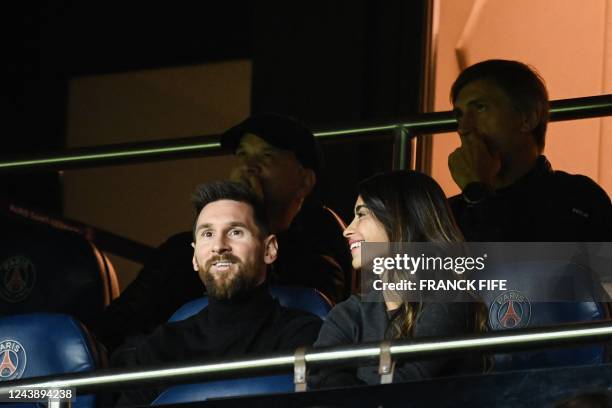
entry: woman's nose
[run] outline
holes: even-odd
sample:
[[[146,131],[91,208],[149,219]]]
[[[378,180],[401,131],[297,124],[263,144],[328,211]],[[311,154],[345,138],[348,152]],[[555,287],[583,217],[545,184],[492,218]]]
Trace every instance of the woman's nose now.
[[[348,226],[344,229],[343,234],[344,237],[347,238],[354,234],[353,225],[355,221],[355,217]]]

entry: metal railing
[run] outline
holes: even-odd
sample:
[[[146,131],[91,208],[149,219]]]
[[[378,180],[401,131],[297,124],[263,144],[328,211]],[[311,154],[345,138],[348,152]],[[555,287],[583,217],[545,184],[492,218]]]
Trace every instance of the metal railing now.
[[[612,322],[569,325],[535,329],[489,333],[457,338],[431,339],[415,339],[393,343],[385,348],[385,343],[310,350],[302,356],[308,367],[341,362],[354,364],[382,360],[387,349],[388,353],[387,359],[419,359],[461,353],[512,351],[551,346],[569,346],[577,344],[612,341]],[[79,395],[100,391],[111,388],[115,390],[131,386],[161,384],[168,386],[175,383],[214,378],[243,377],[256,375],[264,372],[298,370],[298,362],[302,360],[297,354],[276,354],[239,360],[213,361],[198,365],[166,367],[135,371],[119,370],[102,370],[98,372],[73,374],[36,378],[0,383],[0,398],[4,398],[18,387],[45,389],[76,389]]]
[[[219,135],[210,135],[136,143],[130,143],[82,148],[76,148],[55,152],[6,157],[0,158],[0,172],[24,172],[58,170],[92,167],[148,161],[169,160],[171,159],[228,154],[220,148]],[[384,135],[395,135],[402,147],[396,149],[398,157],[395,161],[399,167],[406,167],[406,141],[420,134],[439,133],[455,131],[457,124],[452,111],[421,114],[389,123],[367,124],[343,129],[314,132],[319,141],[359,140]],[[612,94],[551,101],[551,121],[560,121],[612,115]]]
[[[110,387],[117,388],[154,383],[170,384],[200,379],[248,376],[267,371],[289,371],[292,367],[297,374],[297,362],[302,360],[309,366],[341,361],[357,364],[377,358],[382,361],[381,356],[398,359],[410,358],[414,359],[458,353],[503,351],[607,341],[612,340],[612,323],[595,323],[541,329],[487,334],[476,336],[448,339],[419,339],[388,345],[384,343],[307,351],[302,357],[295,354],[272,355],[250,359],[221,361],[182,367],[168,367],[149,370],[130,371],[124,370],[103,370],[92,373],[71,374],[4,382],[0,387],[0,398],[6,396],[17,387],[52,388],[77,388],[80,394],[95,392]],[[29,172],[37,170],[56,170],[99,166],[148,160],[164,160],[182,157],[207,156],[224,154],[215,135],[132,144],[125,144],[66,150],[62,152],[4,158],[0,159],[0,172]],[[405,148],[406,141],[419,134],[449,132],[456,129],[456,120],[451,112],[436,112],[417,116],[391,124],[368,125],[332,131],[315,132],[315,136],[321,140],[360,139],[382,134],[393,134]],[[559,121],[612,115],[612,94],[590,97],[551,101],[551,121]],[[405,152],[398,148],[400,165],[405,164]]]

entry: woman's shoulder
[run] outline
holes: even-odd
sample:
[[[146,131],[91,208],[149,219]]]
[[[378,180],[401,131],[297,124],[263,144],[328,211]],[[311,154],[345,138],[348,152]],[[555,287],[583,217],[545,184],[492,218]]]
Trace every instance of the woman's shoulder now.
[[[366,321],[373,316],[385,316],[385,311],[384,302],[372,301],[371,299],[365,300],[359,295],[351,295],[349,298],[337,304],[330,312],[327,319],[349,319],[353,321]]]

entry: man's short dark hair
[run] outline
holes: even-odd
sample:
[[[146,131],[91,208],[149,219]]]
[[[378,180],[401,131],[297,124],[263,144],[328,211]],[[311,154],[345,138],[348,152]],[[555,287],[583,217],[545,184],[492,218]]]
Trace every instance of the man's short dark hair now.
[[[205,206],[213,202],[221,200],[229,200],[246,203],[253,209],[254,221],[259,230],[260,236],[265,237],[269,235],[269,228],[265,210],[262,202],[248,187],[241,183],[232,181],[214,181],[197,186],[193,199],[196,211],[195,218],[193,225],[194,243],[195,241],[195,233],[197,221],[200,213]]]
[[[453,84],[451,90],[450,101],[454,103],[460,91],[468,84],[477,80],[487,80],[499,86],[508,96],[518,111],[524,114],[536,113],[539,121],[533,130],[533,134],[538,148],[543,151],[545,143],[545,136],[549,115],[548,93],[543,79],[535,69],[521,62],[509,60],[492,59],[477,63],[463,70]]]

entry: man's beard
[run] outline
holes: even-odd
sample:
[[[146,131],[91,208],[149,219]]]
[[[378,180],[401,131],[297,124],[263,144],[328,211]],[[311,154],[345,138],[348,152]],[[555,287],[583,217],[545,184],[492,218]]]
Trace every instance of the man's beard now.
[[[200,267],[199,274],[206,288],[207,295],[220,300],[231,299],[258,286],[261,274],[257,273],[256,266],[254,263],[244,263],[234,255],[228,254],[227,255],[211,258],[204,267]],[[211,272],[214,263],[220,261],[228,261],[232,264],[228,270],[224,271]]]

